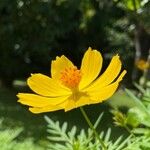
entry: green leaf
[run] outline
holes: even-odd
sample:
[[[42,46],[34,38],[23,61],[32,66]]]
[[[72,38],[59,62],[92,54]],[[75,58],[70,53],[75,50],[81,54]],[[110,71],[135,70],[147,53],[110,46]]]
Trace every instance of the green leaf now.
[[[135,82],[134,85],[143,95],[146,91],[144,88]]]
[[[135,134],[141,134],[150,135],[150,130],[146,128],[136,128],[131,131]]]
[[[140,99],[137,98],[130,90],[126,89],[125,88],[126,93],[132,98],[138,108],[140,109],[149,116],[150,116],[150,114],[144,105],[140,100]]]
[[[132,127],[136,127],[140,124],[150,127],[150,123],[149,116],[148,116],[142,111],[140,109],[136,107],[133,108],[132,108],[128,111],[127,118],[127,124],[131,125]]]
[[[137,127],[140,123],[140,119],[138,113],[139,113],[139,109],[135,107],[136,108],[133,108],[129,109],[128,113],[127,114],[127,118],[126,123],[132,126],[133,127]]]
[[[58,149],[65,150],[102,150],[102,146],[101,145],[92,133],[91,129],[90,128],[87,130],[83,129],[79,131],[81,132],[77,132],[77,127],[73,126],[69,131],[67,128],[68,127],[67,123],[60,125],[57,121],[55,122],[46,116],[45,117],[46,122],[47,120],[48,126],[49,136],[48,136],[51,143],[48,147],[49,147],[49,150],[60,150]],[[117,137],[119,138],[115,141],[111,139],[112,135],[111,134],[111,130],[109,127],[108,130],[106,132],[102,131],[99,134],[99,135],[106,144],[108,150],[121,150],[127,146],[128,144],[129,139],[130,141],[131,136],[130,136],[125,139],[123,139],[123,136]],[[100,115],[96,121],[95,126],[96,127],[99,123],[102,117],[103,113]]]
[[[126,8],[132,11],[139,9],[141,6],[141,0],[124,0],[124,4]]]

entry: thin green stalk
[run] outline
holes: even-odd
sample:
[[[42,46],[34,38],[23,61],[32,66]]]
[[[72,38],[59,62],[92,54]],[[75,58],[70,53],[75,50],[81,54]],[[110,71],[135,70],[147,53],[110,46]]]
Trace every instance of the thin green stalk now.
[[[126,125],[124,125],[124,127],[127,131],[128,133],[134,137],[135,137],[134,133],[132,132],[130,128]]]
[[[85,119],[89,126],[93,131],[96,137],[99,141],[104,150],[107,150],[107,148],[103,141],[98,134],[90,120],[83,108],[84,107],[80,107],[80,110]]]

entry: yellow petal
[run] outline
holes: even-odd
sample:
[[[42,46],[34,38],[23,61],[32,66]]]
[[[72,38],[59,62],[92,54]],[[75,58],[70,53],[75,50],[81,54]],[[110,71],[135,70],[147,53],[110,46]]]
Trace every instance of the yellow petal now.
[[[39,107],[41,108],[35,107],[30,107],[29,110],[30,111],[33,113],[38,114],[39,113],[50,112],[59,110],[64,109],[64,104],[59,104],[61,105],[57,105],[53,106],[51,105],[44,107]]]
[[[45,96],[53,97],[57,97],[66,95],[70,95],[71,94],[71,90],[66,87],[65,87],[59,83],[55,80],[45,75],[39,73],[37,74],[32,74],[32,76],[28,78],[27,83],[32,90],[40,95]]]
[[[103,60],[101,55],[100,52],[96,51],[98,50],[92,50],[89,46],[89,48],[84,55],[83,60],[82,58],[81,70],[80,68],[82,76],[79,86],[79,90],[83,89],[84,88],[90,84],[99,74],[102,66],[102,60]]]
[[[87,94],[82,93],[78,93],[77,95],[72,96],[69,98],[68,99],[68,103],[66,100],[65,112],[75,108],[83,106],[91,103],[90,98]]]
[[[94,82],[86,89],[84,90],[90,90],[88,89],[92,90],[93,88],[93,90],[97,88],[97,87],[101,88],[99,87],[103,87],[113,82],[119,74],[121,69],[121,65],[122,65],[118,55],[117,55],[113,57],[108,67],[104,73]]]
[[[124,70],[115,82],[107,86],[101,88],[97,87],[98,88],[94,90],[96,91],[88,91],[88,93],[90,97],[93,101],[92,103],[98,103],[103,101],[111,97],[117,89],[119,84],[119,83],[122,79],[126,73],[126,70]]]
[[[60,75],[61,71],[62,71],[66,68],[73,67],[74,66],[72,62],[66,57],[63,55],[60,57],[56,57],[56,60],[53,60],[51,64],[51,74],[52,78],[59,80],[60,79]]]
[[[52,98],[40,96],[35,94],[21,93],[20,93],[16,96],[19,98],[18,102],[22,103],[22,104],[34,107],[44,107],[50,105],[54,106],[62,103],[68,98],[67,96],[59,97]]]

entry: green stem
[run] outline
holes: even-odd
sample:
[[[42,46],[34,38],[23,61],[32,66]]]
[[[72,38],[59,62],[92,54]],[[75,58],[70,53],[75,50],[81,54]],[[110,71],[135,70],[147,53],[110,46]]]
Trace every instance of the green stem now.
[[[96,137],[99,141],[104,150],[107,150],[107,148],[103,141],[98,134],[90,120],[87,115],[83,108],[84,107],[80,107],[80,110],[85,119],[89,126],[93,131]]]
[[[124,127],[127,131],[128,133],[129,131],[129,135],[130,134],[134,137],[136,136],[134,134],[127,125],[124,125]]]

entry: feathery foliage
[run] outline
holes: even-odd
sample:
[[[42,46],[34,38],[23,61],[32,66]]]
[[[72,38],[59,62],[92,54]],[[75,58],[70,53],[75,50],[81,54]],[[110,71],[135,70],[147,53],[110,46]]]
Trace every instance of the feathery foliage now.
[[[27,150],[25,149],[32,150],[44,150],[41,146],[37,145],[36,146],[33,142],[33,139],[29,138],[26,139],[22,141],[17,140],[17,139],[19,135],[22,131],[23,130],[22,128],[10,129],[4,129],[2,126],[2,120],[0,120],[0,149],[3,150]]]
[[[101,144],[99,142],[96,138],[91,129],[86,130],[84,129],[80,129],[82,130],[78,131],[76,126],[73,126],[69,131],[68,128],[68,123],[66,122],[63,123],[62,126],[60,125],[59,121],[57,121],[55,122],[46,116],[45,117],[46,122],[47,120],[48,126],[48,132],[49,134],[48,139],[50,140],[49,149],[50,150],[59,150],[57,149],[66,150],[102,150]],[[106,132],[102,131],[99,135],[106,145],[108,150],[122,150],[127,144],[129,142],[130,136],[127,138],[123,140],[123,136],[120,136],[116,141],[112,141],[111,134],[111,130],[109,127],[108,130]],[[101,114],[95,123],[94,125],[95,129],[99,124],[103,114]]]
[[[150,89],[148,86],[144,88],[144,87],[137,84],[135,84],[135,85],[139,91],[136,93],[131,92],[130,90],[126,89],[127,94],[132,98],[135,104],[135,107],[130,108],[127,112],[128,113],[124,114],[121,112],[117,110],[115,111],[113,111],[115,123],[118,126],[124,127],[132,136],[128,142],[128,144],[126,148],[123,150],[149,150],[150,148],[150,109],[149,111],[150,105]]]

